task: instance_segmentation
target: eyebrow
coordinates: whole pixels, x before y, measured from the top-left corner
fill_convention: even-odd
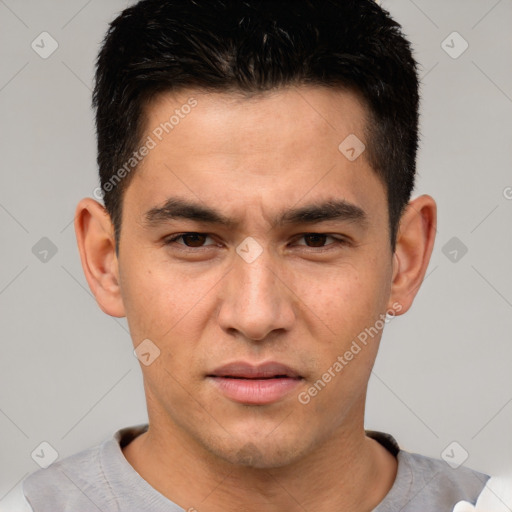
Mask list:
[[[335,220],[353,222],[365,227],[368,223],[368,216],[362,208],[345,200],[336,200],[332,199],[319,203],[314,203],[282,212],[271,223],[273,227],[301,224],[310,224]],[[235,220],[210,207],[177,197],[170,197],[163,206],[152,208],[144,214],[145,225],[150,228],[177,219],[183,219],[205,223],[221,225],[231,229],[240,224]]]

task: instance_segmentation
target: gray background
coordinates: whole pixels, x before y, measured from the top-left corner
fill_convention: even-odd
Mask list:
[[[429,192],[437,201],[439,209],[438,235],[427,277],[410,312],[387,325],[369,389],[366,427],[392,433],[404,449],[438,457],[454,441],[452,457],[461,460],[465,449],[469,455],[465,465],[493,474],[512,468],[512,339],[512,187],[512,75],[512,0],[383,0],[383,4],[404,27],[422,67],[422,138],[415,195]],[[90,105],[94,61],[109,21],[128,4],[122,1],[76,0],[70,1],[0,0],[0,138],[1,142],[0,205],[0,324],[2,340],[0,362],[0,499],[37,466],[30,454],[43,440],[53,445],[61,458],[100,442],[118,428],[146,421],[141,375],[124,319],[114,319],[102,313],[90,293],[81,269],[72,222],[77,201],[97,187],[93,117]],[[43,60],[30,45],[45,30],[58,42],[58,50]],[[456,30],[470,45],[458,58],[451,57],[441,43]],[[38,243],[44,236],[51,240],[58,252],[43,262]],[[462,50],[462,40],[451,35],[445,44],[452,53]]]

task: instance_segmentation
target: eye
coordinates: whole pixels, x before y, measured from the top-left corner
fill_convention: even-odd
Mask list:
[[[206,239],[210,238],[208,234],[202,233],[190,232],[188,233],[183,233],[174,235],[170,237],[165,240],[165,245],[173,245],[171,244],[181,245],[190,248],[202,248]],[[179,239],[181,239],[182,243],[178,242]],[[215,245],[213,244],[207,244],[210,245]]]
[[[305,245],[310,248],[331,248],[331,246],[344,245],[348,244],[348,241],[344,239],[335,237],[327,234],[321,233],[307,233],[300,236],[299,240],[303,238],[306,242],[306,244],[297,244],[300,245]],[[325,245],[325,244],[328,239],[334,240],[335,241]]]
[[[190,249],[199,249],[217,245],[215,242],[207,233],[190,232],[173,235],[165,239],[164,243],[168,246],[176,246],[185,250]],[[297,243],[297,245],[304,246],[310,249],[321,249],[328,250],[336,248],[338,246],[349,245],[349,241],[344,238],[340,238],[324,233],[307,233],[299,236],[297,240],[303,239],[306,243]],[[212,243],[206,244],[207,239],[210,239]],[[331,242],[327,243],[330,238]]]

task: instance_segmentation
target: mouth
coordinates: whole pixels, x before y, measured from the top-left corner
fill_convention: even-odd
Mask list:
[[[236,402],[248,405],[263,405],[273,403],[283,399],[304,380],[300,374],[287,365],[275,362],[269,362],[257,365],[239,361],[222,366],[206,376],[226,398]]]
[[[217,377],[234,379],[256,380],[264,380],[280,378],[293,378],[286,375],[277,375],[265,377],[262,376],[258,377],[246,377],[238,376],[225,375],[221,376]],[[210,377],[216,377],[218,376],[213,375]]]
[[[287,365],[272,361],[255,365],[241,361],[237,361],[221,366],[208,375],[210,377],[216,377],[242,379],[259,379],[261,380],[277,378],[302,378],[299,373]]]

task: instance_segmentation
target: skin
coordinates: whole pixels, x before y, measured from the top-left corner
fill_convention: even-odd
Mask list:
[[[147,107],[147,135],[192,96],[198,105],[142,160],[125,192],[119,253],[116,257],[113,226],[103,206],[88,197],[77,206],[75,226],[84,273],[101,309],[114,317],[127,317],[134,346],[149,338],[162,352],[149,366],[142,365],[150,428],[122,450],[128,461],[153,487],[186,510],[210,511],[372,511],[393,486],[398,461],[378,443],[364,435],[364,409],[368,382],[380,342],[381,331],[307,404],[300,403],[296,394],[309,389],[349,348],[353,340],[395,305],[398,315],[408,311],[425,275],[435,239],[436,203],[426,194],[411,201],[402,217],[395,252],[390,251],[386,191],[363,154],[351,163],[337,148],[351,132],[364,142],[365,107],[353,93],[304,86],[282,89],[245,99],[234,95],[188,91],[161,95]],[[255,363],[273,360],[292,366],[303,378],[298,389],[271,405],[242,405],[223,396],[206,376],[219,366],[237,359]],[[341,197],[366,211],[367,224],[345,219],[280,226],[272,220],[287,209]],[[233,228],[176,218],[151,227],[145,221],[145,212],[162,205],[171,195],[214,208],[237,221]],[[242,259],[235,250],[250,235],[264,250],[251,264]],[[164,239],[186,232],[207,233],[200,243],[182,239],[165,246]],[[328,234],[319,242],[303,236],[308,233]],[[335,237],[347,240],[345,245],[335,244]]]

